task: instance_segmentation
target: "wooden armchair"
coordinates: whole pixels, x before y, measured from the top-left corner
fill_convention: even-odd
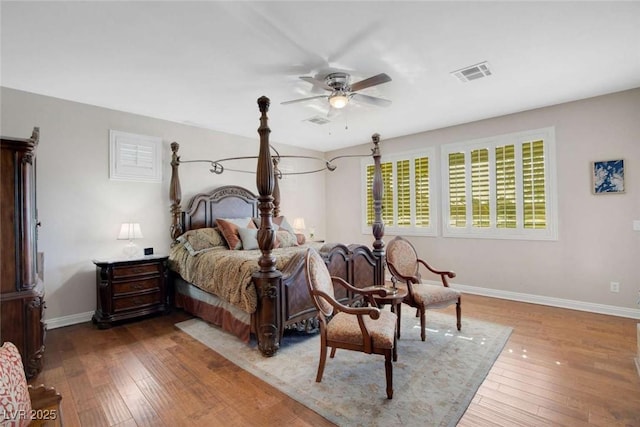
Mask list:
[[[54,388],[41,385],[34,387],[27,384],[25,373],[20,354],[16,346],[10,342],[5,342],[0,349],[0,377],[2,381],[0,389],[0,411],[3,415],[0,425],[16,426],[37,426],[62,425],[62,417],[60,405],[62,397]]]
[[[455,278],[455,273],[450,271],[440,271],[433,268],[425,261],[419,258],[413,245],[401,236],[397,236],[388,243],[386,250],[386,262],[394,282],[399,282],[407,288],[407,294],[403,302],[417,309],[421,325],[421,338],[424,342],[426,338],[425,327],[426,309],[443,308],[456,303],[457,329],[461,330],[461,293],[450,288],[446,278]],[[420,265],[424,266],[428,271],[439,276],[443,285],[423,284],[420,272]]]
[[[305,272],[310,293],[313,301],[318,311],[321,341],[320,356],[316,382],[321,382],[325,365],[328,346],[332,348],[331,359],[335,356],[336,349],[340,348],[372,354],[380,354],[385,356],[386,389],[387,399],[393,399],[392,362],[397,360],[396,334],[396,314],[376,308],[373,298],[374,294],[385,295],[386,291],[382,289],[375,289],[363,290],[352,286],[340,278],[336,277],[331,277],[324,261],[313,248],[307,250],[305,261]],[[373,307],[351,307],[343,305],[335,300],[333,283],[337,283],[354,293],[361,294]]]

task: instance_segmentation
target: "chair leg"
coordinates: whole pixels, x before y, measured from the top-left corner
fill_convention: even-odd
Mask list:
[[[337,348],[336,347],[332,347],[330,355],[330,358],[334,358],[336,353]]]
[[[325,366],[327,353],[327,346],[322,343],[321,348],[319,363],[316,379],[316,382],[321,382]]]
[[[426,316],[425,311],[427,310],[423,307],[422,307],[418,310],[420,310],[420,315],[421,335],[421,340],[424,341],[426,340],[426,330],[425,332],[426,326]]]
[[[398,337],[394,338],[393,356],[393,361],[396,362],[397,360],[397,338]]]
[[[391,360],[392,356],[391,354],[392,350],[385,350],[385,363],[386,385],[386,391],[388,399],[392,399],[393,395],[393,369]]]
[[[456,305],[457,326],[457,330],[460,331],[461,329],[461,298],[459,298]]]

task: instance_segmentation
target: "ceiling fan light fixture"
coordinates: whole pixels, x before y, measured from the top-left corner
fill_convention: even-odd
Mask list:
[[[332,107],[338,109],[344,108],[347,104],[349,99],[347,95],[340,91],[340,92],[330,96],[329,98],[329,102],[331,106]]]

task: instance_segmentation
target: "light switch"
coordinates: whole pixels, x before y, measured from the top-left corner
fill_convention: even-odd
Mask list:
[[[633,230],[636,231],[640,231],[640,220],[634,220],[633,223]]]

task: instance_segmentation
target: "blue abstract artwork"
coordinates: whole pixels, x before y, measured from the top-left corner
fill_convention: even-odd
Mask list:
[[[608,193],[624,193],[624,164],[623,160],[612,160],[610,161],[597,161],[593,163],[593,190],[595,194]]]

